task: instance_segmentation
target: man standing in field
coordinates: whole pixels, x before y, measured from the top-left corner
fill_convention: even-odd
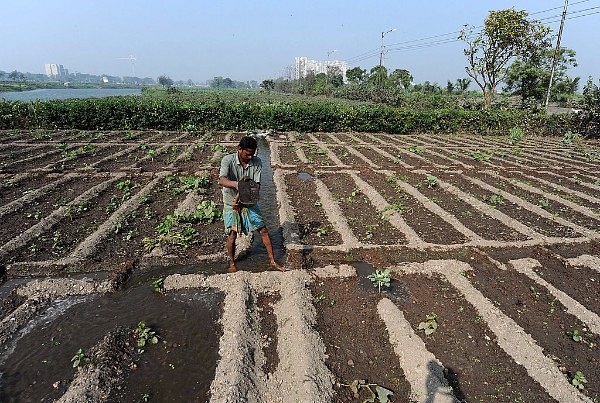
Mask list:
[[[228,235],[226,244],[229,261],[229,272],[236,272],[237,268],[234,260],[235,252],[235,242],[239,232],[246,234],[258,230],[264,244],[270,260],[270,265],[281,272],[285,269],[275,261],[271,240],[267,230],[258,204],[247,205],[240,203],[238,188],[241,180],[253,180],[259,188],[261,179],[262,163],[259,157],[255,155],[257,148],[257,142],[255,138],[246,136],[240,140],[236,152],[226,155],[221,161],[219,177],[219,183],[222,187],[224,210],[223,214],[226,234]]]

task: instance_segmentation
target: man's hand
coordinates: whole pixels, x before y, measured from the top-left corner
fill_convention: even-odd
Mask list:
[[[233,204],[232,207],[235,212],[240,213],[241,209],[240,204],[236,202],[236,203]]]

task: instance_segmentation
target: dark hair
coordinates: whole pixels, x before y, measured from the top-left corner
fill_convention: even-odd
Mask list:
[[[239,148],[244,149],[249,149],[256,150],[257,148],[257,141],[254,137],[248,136],[244,136],[240,141],[238,145]]]

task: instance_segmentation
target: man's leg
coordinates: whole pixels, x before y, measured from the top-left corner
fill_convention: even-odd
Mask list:
[[[286,270],[276,262],[274,258],[274,254],[272,245],[269,234],[266,228],[267,227],[263,227],[258,230],[260,234],[263,242],[267,251],[270,261],[271,266],[278,270],[282,271]]]
[[[234,258],[235,254],[235,243],[237,235],[237,232],[232,230],[229,234],[227,238],[227,242],[226,244],[227,248],[227,252],[229,260],[229,272],[235,272],[238,270],[237,269]]]

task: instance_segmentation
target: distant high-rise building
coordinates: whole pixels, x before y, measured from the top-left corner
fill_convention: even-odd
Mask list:
[[[323,73],[327,74],[329,71],[333,70],[340,73],[345,78],[348,67],[347,62],[338,60],[324,61],[308,60],[307,57],[295,57],[295,78],[298,79],[306,77],[309,72],[316,74]]]
[[[68,70],[64,68],[64,66],[60,64],[45,64],[45,74],[49,77],[55,78],[59,77],[63,77],[68,75]]]

